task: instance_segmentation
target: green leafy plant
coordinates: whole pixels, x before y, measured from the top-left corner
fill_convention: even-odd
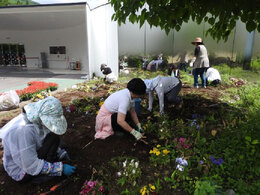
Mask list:
[[[196,182],[195,188],[194,195],[213,195],[218,194],[217,191],[217,190],[221,189],[221,186],[219,186],[213,182],[209,181],[210,180],[206,180],[204,181],[196,181]]]

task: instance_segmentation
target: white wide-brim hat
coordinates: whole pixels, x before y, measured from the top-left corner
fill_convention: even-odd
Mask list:
[[[35,123],[39,125],[42,123],[45,126],[52,132],[58,135],[61,135],[65,133],[67,129],[67,122],[63,114],[63,111],[62,106],[59,100],[51,96],[39,101],[38,102],[29,104],[24,107],[26,114],[27,117],[30,122]]]
[[[191,43],[193,44],[198,43],[202,43],[202,39],[199,37],[198,37],[195,39],[196,40]]]

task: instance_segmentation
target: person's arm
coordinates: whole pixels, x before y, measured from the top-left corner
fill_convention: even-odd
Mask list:
[[[44,164],[42,169],[40,173],[43,174],[50,176],[61,176],[62,174],[63,167],[63,163],[61,162],[56,162],[52,163],[45,161],[44,160]]]
[[[120,112],[118,112],[117,117],[117,123],[125,130],[129,132],[130,132],[134,129],[125,121],[126,116],[127,115]]]
[[[164,94],[163,87],[158,87],[162,84],[160,82],[159,84],[155,89],[156,92],[159,100],[160,112],[162,115],[164,112]]]
[[[141,122],[139,122],[139,121],[136,113],[134,107],[132,107],[129,112],[130,112],[132,119],[136,125]]]
[[[152,111],[153,97],[153,91],[149,91],[149,105],[148,110],[151,111]]]
[[[194,56],[197,58],[199,54],[200,50],[200,47],[198,45],[195,49]]]
[[[131,127],[125,120],[126,115],[122,113],[118,112],[117,119],[117,123],[123,128],[131,134],[137,139],[135,140],[139,140],[141,139],[143,135],[138,131]]]

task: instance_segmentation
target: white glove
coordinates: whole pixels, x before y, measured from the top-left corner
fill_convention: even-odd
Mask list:
[[[192,67],[193,67],[193,65],[196,59],[196,57],[193,57],[190,62],[189,66]]]
[[[140,140],[142,138],[142,134],[134,129],[133,128],[131,132],[130,133],[137,139],[135,140]]]

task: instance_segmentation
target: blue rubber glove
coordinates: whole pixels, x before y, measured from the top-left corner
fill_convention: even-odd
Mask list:
[[[75,172],[76,168],[76,167],[66,164],[63,164],[63,173],[64,175],[69,176],[73,174]]]

